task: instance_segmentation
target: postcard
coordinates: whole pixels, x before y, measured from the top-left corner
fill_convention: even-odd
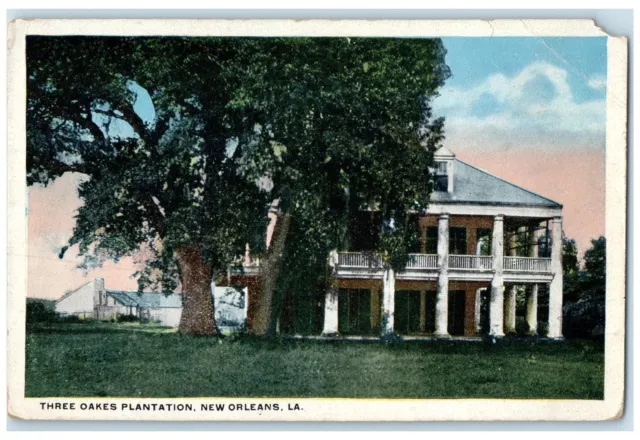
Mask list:
[[[612,420],[624,412],[627,39],[610,36],[590,20],[453,20],[15,20],[9,27],[9,159],[8,412],[15,418],[59,420],[364,421],[495,420]]]

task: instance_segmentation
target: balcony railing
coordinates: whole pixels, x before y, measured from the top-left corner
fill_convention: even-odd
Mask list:
[[[377,256],[372,254],[356,252],[342,252],[338,254],[338,264],[340,267],[359,268],[377,268],[382,267],[382,263],[381,258]]]
[[[342,252],[338,254],[338,266],[346,268],[382,268],[382,261],[380,257],[372,254],[353,252]],[[406,267],[409,269],[437,269],[438,265],[437,255],[425,254],[409,254],[409,259]]]
[[[551,273],[551,259],[547,258],[513,257],[503,257],[504,271],[538,273]],[[468,271],[489,271],[493,269],[493,256],[471,255],[449,255],[449,269]],[[378,256],[371,253],[349,252],[342,252],[338,254],[338,266],[343,268],[378,269],[383,268],[382,259]],[[409,254],[409,259],[406,266],[406,270],[438,269],[438,256],[431,254]]]
[[[504,270],[507,271],[527,272],[546,273],[551,272],[551,258],[519,257],[504,257]]]
[[[492,270],[493,257],[491,256],[465,255],[449,255],[449,269],[476,270]]]
[[[416,269],[437,269],[438,265],[438,259],[437,255],[427,254],[409,254],[409,260],[406,266],[407,268]]]

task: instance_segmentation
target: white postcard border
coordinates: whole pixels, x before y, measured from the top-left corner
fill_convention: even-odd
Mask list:
[[[127,399],[123,398],[25,398],[25,302],[27,286],[27,191],[25,178],[26,150],[26,90],[25,35],[163,35],[292,36],[296,35],[321,36],[581,36],[603,37],[608,35],[590,20],[248,20],[176,20],[172,19],[57,20],[16,20],[9,25],[8,82],[8,331],[8,410],[11,417],[50,420],[116,420],[337,421],[391,421],[464,420],[468,421],[565,420],[569,421],[606,420],[620,417],[623,410],[624,387],[626,228],[627,42],[625,38],[608,38],[605,229],[607,240],[607,282],[605,352],[605,400],[430,399],[224,398]],[[248,405],[262,403],[278,403],[284,408],[297,403],[303,411],[260,412],[243,410],[219,412],[187,411],[121,411],[122,404],[135,405],[139,403],[176,404],[191,405],[199,409],[201,404],[219,403]],[[78,408],[84,403],[116,403],[117,411],[42,410],[42,402],[75,403]]]

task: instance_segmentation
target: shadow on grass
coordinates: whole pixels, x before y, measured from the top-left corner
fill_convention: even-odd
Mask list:
[[[141,333],[191,339],[218,339],[222,341],[239,345],[258,346],[264,350],[277,350],[286,347],[294,348],[305,347],[330,347],[381,346],[391,351],[401,352],[412,351],[421,348],[433,353],[498,353],[506,351],[528,353],[534,351],[538,353],[555,353],[562,349],[570,351],[581,349],[596,353],[604,353],[604,339],[575,339],[557,340],[528,337],[507,337],[499,339],[484,338],[476,341],[462,340],[387,340],[371,339],[361,340],[339,339],[328,340],[310,339],[296,339],[286,336],[264,337],[245,334],[221,335],[217,337],[186,335],[178,333],[176,329],[155,324],[125,323],[115,323],[92,321],[79,323],[39,323],[27,325],[27,333],[64,334],[104,334]]]

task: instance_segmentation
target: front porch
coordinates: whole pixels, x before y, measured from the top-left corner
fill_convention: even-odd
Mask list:
[[[443,302],[435,281],[424,281],[396,280],[392,299],[386,294],[383,283],[376,280],[354,279],[336,279],[336,286],[328,291],[325,299],[323,336],[362,340],[377,339],[391,335],[406,340],[425,340],[454,338],[476,340],[491,333],[491,282],[450,281],[446,298]],[[502,306],[503,314],[500,319],[506,335],[533,336],[545,333],[545,323],[538,319],[539,314],[546,320],[548,313],[548,290],[545,284],[508,284]],[[538,299],[541,293],[543,300],[540,306]]]
[[[516,291],[526,291],[526,316],[527,334],[538,335],[538,295],[541,285],[548,293],[548,337],[561,339],[562,303],[562,217],[544,218],[497,215],[493,217],[440,214],[422,216],[418,221],[422,239],[419,252],[411,253],[405,268],[397,273],[387,265],[382,257],[372,252],[334,252],[329,260],[333,270],[333,286],[327,291],[325,301],[323,335],[345,334],[345,318],[339,319],[340,310],[346,307],[340,302],[367,301],[349,299],[349,294],[340,294],[340,289],[356,289],[370,292],[357,294],[370,297],[369,315],[372,324],[364,327],[383,336],[391,334],[421,335],[430,334],[436,337],[473,336],[479,334],[482,326],[481,309],[486,310],[488,333],[496,338],[516,332]],[[485,308],[481,307],[481,294],[486,295]],[[362,332],[363,324],[354,329]],[[356,240],[363,244],[367,240]]]

